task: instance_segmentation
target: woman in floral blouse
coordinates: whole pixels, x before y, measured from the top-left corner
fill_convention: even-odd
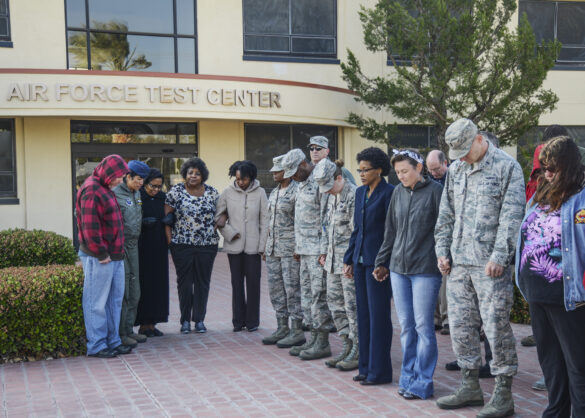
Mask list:
[[[191,319],[195,324],[195,331],[199,333],[207,332],[204,322],[206,312],[212,268],[218,249],[218,237],[215,227],[214,216],[219,195],[218,191],[205,183],[210,173],[202,159],[192,157],[181,166],[181,174],[185,181],[172,187],[166,196],[165,209],[165,214],[172,212],[176,215],[173,227],[166,226],[166,233],[177,275],[177,284],[181,315],[181,333],[186,334],[191,332]]]

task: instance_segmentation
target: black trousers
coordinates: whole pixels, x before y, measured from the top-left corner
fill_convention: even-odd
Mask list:
[[[533,332],[535,337],[538,356],[548,391],[549,404],[543,413],[543,417],[557,418],[570,417],[572,406],[574,418],[585,418],[585,306],[569,312],[561,305],[531,303],[529,305]]]
[[[231,274],[232,294],[232,322],[234,327],[240,327],[245,326],[249,329],[259,326],[260,308],[260,288],[261,266],[261,256],[257,254],[252,255],[241,253],[239,254],[228,254],[229,265]]]
[[[181,316],[180,322],[193,320],[195,322],[203,321],[205,318],[209,292],[211,275],[215,258],[218,250],[217,245],[203,246],[196,246],[184,244],[172,244],[170,248],[177,275],[177,285]]]

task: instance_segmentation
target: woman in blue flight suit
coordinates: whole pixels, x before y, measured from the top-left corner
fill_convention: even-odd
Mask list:
[[[386,182],[383,177],[389,174],[390,166],[388,155],[379,148],[372,147],[362,150],[357,156],[358,170],[362,186],[356,189],[354,220],[354,227],[349,246],[344,258],[344,274],[349,277],[353,276],[356,288],[357,316],[359,341],[359,372],[353,379],[363,385],[374,385],[392,382],[392,367],[390,357],[390,351],[392,336],[392,327],[390,311],[391,287],[389,281],[379,282],[372,275],[377,254],[384,238],[384,225],[389,204],[394,187]]]

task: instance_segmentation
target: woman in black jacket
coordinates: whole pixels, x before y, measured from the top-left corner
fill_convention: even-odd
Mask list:
[[[386,218],[384,240],[376,258],[373,276],[379,281],[384,281],[390,276],[395,305],[401,328],[401,342],[403,357],[398,393],[408,400],[430,398],[433,394],[433,375],[437,361],[438,351],[434,329],[434,313],[436,302],[442,279],[436,263],[434,233],[442,192],[442,186],[423,174],[423,157],[415,151],[407,150],[395,150],[391,163],[401,183],[393,193]],[[385,267],[390,260],[389,269]]]

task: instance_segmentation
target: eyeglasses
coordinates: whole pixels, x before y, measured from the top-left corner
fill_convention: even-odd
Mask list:
[[[319,151],[323,150],[323,147],[319,147],[315,146],[316,147],[309,147],[309,150],[312,151]]]
[[[542,166],[542,170],[546,172],[548,171],[549,172],[553,174],[557,171],[556,170],[554,167],[548,166]]]
[[[376,169],[374,168],[369,168],[365,169],[358,169],[356,170],[358,174],[360,174],[364,173],[364,174],[370,171]]]
[[[149,183],[149,184],[146,185],[152,189],[156,190],[160,190],[162,189],[162,185],[154,185]]]

